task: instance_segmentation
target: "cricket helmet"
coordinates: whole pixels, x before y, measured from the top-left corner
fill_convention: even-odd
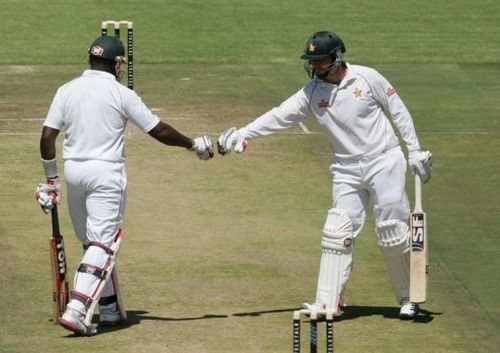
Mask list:
[[[123,44],[118,37],[114,36],[109,36],[101,36],[94,41],[88,50],[89,56],[100,58],[107,60],[118,61],[124,61],[125,57],[125,49]]]
[[[312,35],[307,41],[304,48],[304,52],[300,59],[309,60],[316,60],[323,59],[331,55],[334,59],[338,54],[338,50],[343,55],[346,51],[345,45],[342,40],[339,36],[332,32],[325,31],[321,31]]]

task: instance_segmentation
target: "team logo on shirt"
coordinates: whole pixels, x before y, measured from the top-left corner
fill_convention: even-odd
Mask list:
[[[390,97],[396,93],[395,89],[393,87],[389,87],[386,92],[387,96]]]
[[[355,98],[361,98],[362,94],[362,91],[358,88],[356,88],[353,92]]]
[[[321,99],[318,103],[318,107],[321,108],[326,108],[330,106],[329,101],[324,100],[326,99]]]

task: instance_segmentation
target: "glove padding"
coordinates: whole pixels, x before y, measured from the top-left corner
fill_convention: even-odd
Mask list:
[[[46,215],[52,210],[53,206],[60,202],[61,192],[60,181],[58,176],[56,176],[51,178],[47,178],[46,183],[39,183],[37,187],[35,196],[42,209],[42,210]]]
[[[247,145],[247,141],[243,137],[239,131],[234,126],[220,135],[217,145],[218,151],[221,155],[229,154],[234,144],[234,151],[237,153],[243,153],[246,149]]]
[[[431,177],[432,155],[430,151],[423,151],[419,150],[417,151],[413,151],[409,153],[408,163],[411,171],[413,175],[418,174],[423,184],[429,181]]]
[[[208,135],[203,135],[199,137],[198,137],[193,140],[193,145],[191,149],[193,152],[194,150],[196,154],[200,160],[207,160],[211,158],[213,158],[214,154],[213,149],[213,144],[211,140]]]

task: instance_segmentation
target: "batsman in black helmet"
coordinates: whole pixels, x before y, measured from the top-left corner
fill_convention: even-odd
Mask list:
[[[218,153],[225,155],[233,149],[239,154],[247,149],[247,140],[267,136],[296,125],[313,116],[331,143],[333,161],[330,166],[333,200],[322,231],[321,255],[316,295],[313,302],[301,304],[307,310],[334,310],[339,317],[346,308],[345,289],[351,273],[354,243],[363,228],[371,197],[375,222],[376,242],[385,259],[402,319],[412,319],[418,314],[419,306],[409,301],[409,221],[410,209],[405,187],[407,167],[407,162],[393,126],[397,129],[406,146],[410,171],[418,174],[424,183],[431,178],[431,153],[421,149],[413,123],[411,115],[392,84],[373,68],[351,64],[345,61],[346,47],[342,39],[335,32],[321,31],[313,34],[306,42],[301,58],[311,81],[277,107],[270,110],[240,129],[230,128],[218,138]]]

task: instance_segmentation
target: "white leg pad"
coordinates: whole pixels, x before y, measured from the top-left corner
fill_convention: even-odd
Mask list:
[[[409,249],[409,228],[407,224],[403,222],[395,220],[389,220],[377,224],[376,229],[377,243],[382,254],[384,255],[389,276],[398,302],[403,298],[407,298],[409,295],[410,268]]]
[[[340,297],[343,292],[348,281],[352,266],[352,253],[353,231],[352,223],[346,213],[342,210],[333,208],[329,210],[323,231],[322,243],[322,249],[317,288],[316,303],[321,305],[328,310],[335,310],[339,313],[339,305]]]
[[[91,322],[93,314],[101,296],[103,289],[110,278],[113,271],[121,241],[122,232],[120,229],[115,237],[113,242],[110,247],[104,245],[96,242],[90,242],[84,254],[82,261],[75,277],[74,291],[72,293],[73,298],[67,306],[75,310],[85,315],[84,323],[88,326]]]

